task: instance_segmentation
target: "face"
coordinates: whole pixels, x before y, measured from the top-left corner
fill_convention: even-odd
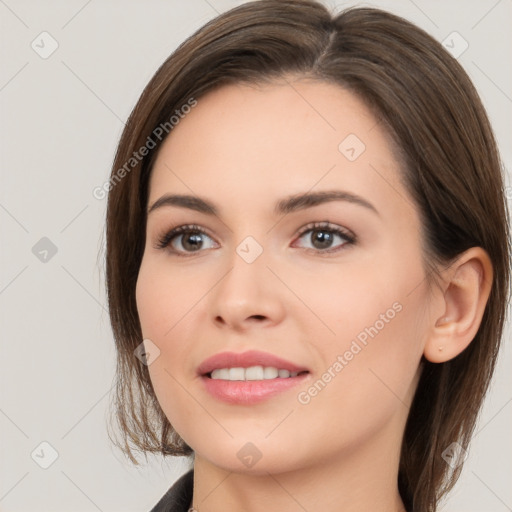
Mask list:
[[[144,338],[161,351],[148,370],[158,399],[170,423],[199,457],[223,469],[256,473],[276,472],[361,457],[374,457],[376,446],[397,460],[408,408],[414,392],[425,338],[425,314],[429,299],[422,259],[420,224],[417,210],[401,182],[399,166],[383,127],[359,99],[334,84],[298,80],[261,86],[229,85],[207,94],[174,129],[161,148],[151,176],[148,203],[147,240],[137,284],[137,305]]]

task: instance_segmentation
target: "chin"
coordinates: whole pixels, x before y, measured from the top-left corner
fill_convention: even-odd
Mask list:
[[[236,437],[226,442],[214,444],[203,438],[203,442],[195,444],[191,440],[196,459],[200,458],[208,461],[208,463],[226,471],[241,474],[246,474],[256,476],[265,476],[287,472],[301,467],[300,461],[301,457],[295,448],[278,441],[274,442],[261,436],[260,441],[254,436],[255,441],[250,441],[250,436],[245,435]],[[289,454],[294,454],[293,458]]]

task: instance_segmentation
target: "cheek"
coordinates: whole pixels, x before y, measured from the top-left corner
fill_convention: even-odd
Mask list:
[[[367,301],[366,319],[359,315],[356,322],[353,315],[340,313],[345,319],[346,335],[341,331],[334,342],[322,346],[323,366],[315,377],[302,391],[298,398],[299,405],[293,420],[305,425],[305,432],[321,429],[324,445],[335,447],[360,446],[374,436],[390,435],[389,445],[400,442],[392,436],[402,432],[417,383],[418,369],[421,358],[421,329],[418,324],[417,310],[412,300],[404,300],[392,307],[382,310],[379,302]],[[380,319],[381,310],[387,321]],[[371,308],[377,314],[369,315]]]
[[[316,398],[316,389],[311,390],[317,409],[333,410],[329,403],[343,405],[344,411],[349,411],[355,423],[369,421],[371,415],[384,416],[392,413],[409,402],[415,387],[415,379],[422,354],[427,329],[425,307],[428,301],[428,294],[424,281],[424,272],[419,259],[407,268],[404,260],[382,258],[371,265],[356,265],[342,274],[333,273],[324,280],[325,286],[318,285],[321,280],[304,284],[301,290],[302,295],[308,298],[308,305],[330,328],[330,333],[318,322],[315,330],[323,335],[316,335],[315,351],[323,364],[317,388],[321,390]],[[352,423],[340,410],[339,417],[342,424]]]
[[[171,269],[167,263],[156,258],[143,260],[138,276],[136,290],[136,300],[143,336],[164,344],[170,339],[177,326],[186,324],[186,318],[188,314],[204,292],[203,287],[198,285],[201,279],[197,275],[191,279],[184,273]]]
[[[164,256],[161,260],[157,257],[143,259],[137,280],[136,293],[136,301],[143,338],[151,340],[160,350],[159,356],[148,368],[152,384],[159,402],[170,422],[179,431],[181,423],[187,424],[190,407],[190,395],[185,391],[186,381],[195,378],[194,366],[190,363],[191,341],[198,338],[197,333],[201,325],[206,325],[205,310],[201,301],[218,277],[214,275],[205,275],[196,269],[190,273],[172,267]]]
[[[343,350],[345,345],[356,338],[363,342],[376,338],[381,339],[394,332],[393,339],[388,342],[392,345],[401,345],[412,329],[419,329],[418,318],[423,315],[426,298],[423,287],[424,272],[420,262],[419,256],[415,256],[414,263],[407,266],[407,261],[394,255],[379,254],[371,259],[354,258],[343,265],[318,267],[305,278],[300,271],[281,270],[288,282],[294,283],[294,290],[302,299],[311,314],[304,310],[309,332],[318,332],[317,339],[323,339],[319,346],[328,352]]]
[[[348,317],[347,324],[356,319],[347,330],[350,334],[342,337],[332,349],[331,360],[335,360],[340,354],[343,358],[343,368],[339,374],[338,388],[340,400],[362,422],[369,426],[382,424],[382,420],[396,413],[400,416],[407,413],[415,390],[417,373],[422,356],[426,326],[423,321],[424,293],[418,289],[417,294],[408,296],[402,293],[392,293],[382,302],[381,298],[367,298],[365,314],[358,313]]]

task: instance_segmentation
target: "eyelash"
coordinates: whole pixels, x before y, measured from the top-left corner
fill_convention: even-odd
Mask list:
[[[299,239],[303,237],[307,233],[311,231],[326,231],[338,236],[344,240],[344,243],[340,246],[327,250],[304,248],[309,252],[313,252],[320,255],[334,253],[338,252],[348,245],[354,245],[356,242],[356,237],[354,233],[347,229],[333,224],[327,221],[321,222],[313,222],[306,225],[298,232],[297,237]]]
[[[352,245],[356,243],[356,237],[351,231],[332,224],[327,221],[322,222],[316,222],[310,223],[303,227],[297,234],[297,238],[301,238],[308,232],[317,230],[318,231],[323,230],[339,236],[346,242],[336,248],[327,250],[304,248],[309,252],[313,252],[320,255],[338,252],[347,245]],[[176,236],[189,232],[193,232],[198,234],[205,235],[212,238],[206,231],[197,225],[181,225],[166,232],[158,238],[155,248],[160,249],[166,249]],[[173,254],[182,257],[188,257],[203,251],[184,252],[170,249]]]

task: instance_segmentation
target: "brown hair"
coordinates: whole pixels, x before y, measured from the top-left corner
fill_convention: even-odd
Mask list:
[[[365,101],[383,123],[397,147],[404,173],[403,179],[422,217],[426,260],[433,269],[435,263],[447,264],[468,248],[480,245],[490,256],[494,272],[492,289],[478,333],[467,349],[457,357],[440,365],[425,361],[403,438],[398,484],[406,509],[418,512],[435,511],[439,499],[455,484],[462,466],[451,470],[440,454],[455,441],[467,449],[496,361],[509,294],[510,250],[508,222],[500,160],[493,134],[478,94],[462,67],[428,34],[402,18],[374,8],[352,8],[332,16],[324,6],[314,1],[262,0],[241,5],[213,19],[184,42],[154,74],[130,116],[118,146],[108,189],[106,276],[111,321],[117,348],[117,392],[114,407],[123,438],[121,446],[134,463],[133,449],[169,455],[184,455],[193,453],[173,429],[159,405],[151,384],[147,367],[133,355],[142,338],[134,293],[144,249],[148,184],[151,168],[163,139],[154,138],[155,127],[167,126],[174,113],[212,89],[234,82],[257,83],[291,75],[329,81],[353,92]],[[155,146],[142,157],[130,160],[151,139]]]

